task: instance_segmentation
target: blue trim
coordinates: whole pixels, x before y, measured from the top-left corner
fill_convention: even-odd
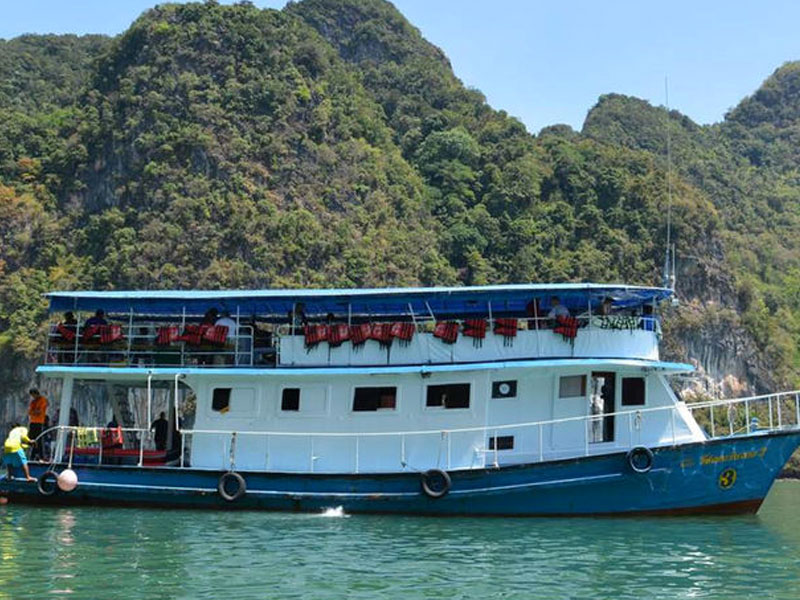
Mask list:
[[[437,316],[452,314],[485,314],[490,300],[493,314],[524,313],[526,305],[534,298],[540,299],[542,309],[549,309],[549,299],[556,294],[569,309],[585,310],[590,302],[597,307],[607,297],[612,298],[616,308],[630,308],[654,301],[658,302],[672,296],[672,291],[665,288],[634,286],[615,284],[566,283],[562,284],[531,284],[427,288],[257,290],[131,291],[61,291],[48,294],[51,313],[70,310],[93,311],[100,308],[111,314],[135,313],[157,315],[180,315],[185,308],[188,315],[203,315],[210,307],[248,315],[286,315],[298,301],[304,303],[306,314],[323,316],[330,312],[340,317],[348,314],[348,307],[353,314],[378,316],[407,315],[409,303],[416,314],[429,314],[428,306]]]
[[[277,377],[319,375],[355,375],[378,374],[430,373],[504,369],[511,368],[530,368],[589,367],[593,368],[603,366],[645,368],[676,373],[694,371],[691,364],[630,359],[594,358],[592,359],[552,359],[450,364],[444,365],[334,367],[282,368],[261,369],[253,368],[147,368],[66,366],[60,365],[42,365],[37,368],[37,373],[50,376],[67,375],[85,375],[91,377],[120,375],[125,376],[136,375],[144,377],[150,374],[157,376],[173,376],[177,374],[221,376],[273,376]]]

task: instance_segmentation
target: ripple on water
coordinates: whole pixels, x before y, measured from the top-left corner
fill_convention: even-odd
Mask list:
[[[797,599],[800,595],[800,525],[793,516],[800,501],[800,484],[779,482],[758,517],[587,519],[491,519],[360,516],[349,518],[321,518],[317,515],[111,509],[33,508],[11,505],[0,508],[0,599],[25,597],[114,598],[260,598],[474,598],[489,599],[542,597],[565,598],[734,598],[757,594],[759,598]]]

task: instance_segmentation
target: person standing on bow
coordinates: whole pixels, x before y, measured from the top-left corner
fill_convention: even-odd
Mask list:
[[[31,455],[31,460],[43,459],[43,445],[42,441],[35,442],[36,440],[43,431],[47,413],[48,401],[46,397],[40,393],[37,388],[31,388],[29,392],[31,399],[28,411],[29,421],[28,435],[35,441]]]

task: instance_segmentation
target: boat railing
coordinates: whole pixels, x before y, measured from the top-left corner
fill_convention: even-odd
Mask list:
[[[116,324],[99,327],[90,332],[78,323],[69,331],[55,326],[49,331],[45,363],[80,366],[150,367],[163,366],[211,366],[252,366],[254,362],[253,327],[249,325],[240,325],[234,333],[216,337],[195,332],[193,336],[187,335],[185,325],[168,324],[161,322],[135,322],[131,324]]]
[[[307,473],[320,472],[315,466],[320,459],[324,439],[349,439],[353,443],[349,465],[355,473],[362,471],[364,445],[368,454],[374,451],[374,444],[367,444],[368,440],[393,441],[398,448],[397,464],[404,470],[419,467],[409,463],[408,451],[414,447],[415,440],[435,438],[436,444],[426,446],[436,459],[424,461],[426,467],[432,464],[445,469],[483,468],[513,462],[514,452],[500,448],[499,439],[502,434],[512,432],[516,435],[527,433],[529,442],[523,458],[527,462],[542,462],[559,458],[602,455],[642,445],[650,447],[667,446],[697,439],[686,411],[697,417],[696,422],[704,431],[707,440],[748,434],[800,429],[800,390],[749,397],[688,403],[680,402],[672,406],[652,407],[548,420],[445,429],[361,432],[277,431],[251,431],[220,429],[177,429],[180,442],[179,466],[184,468],[189,460],[188,446],[198,436],[214,436],[221,443],[219,468],[235,469],[240,457],[239,440],[261,438],[265,441],[262,469],[268,471],[274,468],[270,457],[280,451],[280,440],[308,440],[308,453],[300,458],[305,467],[291,471]],[[84,428],[72,426],[56,426],[43,433],[40,438],[54,431],[71,439],[59,446],[73,454],[79,431],[94,430],[101,436],[106,427]],[[571,427],[571,433],[580,432],[572,446],[554,449],[545,445],[545,440],[555,427]],[[468,465],[452,461],[454,443],[464,443],[466,439],[480,460]],[[144,463],[144,442],[152,432],[141,428],[119,428],[138,437],[139,467]],[[614,443],[604,443],[599,434],[603,421],[614,417],[616,434]],[[100,442],[97,463],[102,463],[102,446]],[[459,435],[470,434],[456,442]],[[297,446],[293,445],[292,453],[297,453]],[[415,456],[420,461],[418,447]]]
[[[97,448],[97,464],[103,464],[104,452],[111,450],[104,443],[104,435],[111,431],[134,438],[136,448],[138,452],[137,466],[143,466],[146,447],[148,443],[152,443],[153,434],[151,429],[132,427],[106,427],[92,426],[88,427],[80,426],[58,425],[43,430],[33,441],[36,445],[51,441],[55,442],[55,448],[52,448],[53,462],[67,462],[72,465],[76,448]],[[64,461],[64,455],[67,451],[68,460]]]

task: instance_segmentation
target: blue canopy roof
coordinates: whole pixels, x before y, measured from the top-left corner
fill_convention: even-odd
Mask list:
[[[379,316],[408,315],[410,310],[419,315],[487,314],[491,305],[492,314],[523,313],[530,300],[538,299],[543,310],[549,310],[551,296],[557,296],[564,305],[573,310],[586,310],[590,301],[595,308],[606,298],[612,298],[615,308],[628,308],[668,298],[672,293],[670,289],[612,284],[566,283],[562,284],[529,284],[457,287],[348,289],[141,291],[81,291],[53,292],[49,294],[51,312],[74,311],[93,312],[99,308],[110,314],[180,315],[185,311],[187,315],[202,315],[211,307],[245,315],[286,315],[296,303],[303,303],[306,315],[346,314]]]

